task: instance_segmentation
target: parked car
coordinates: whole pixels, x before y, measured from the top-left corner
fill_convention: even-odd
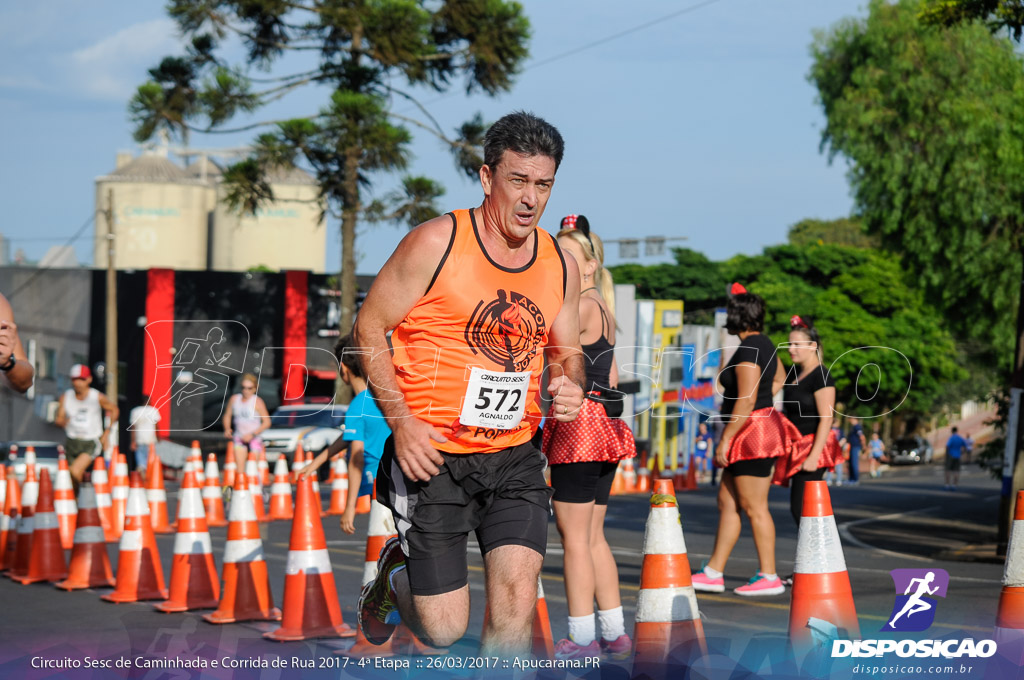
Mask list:
[[[920,463],[931,464],[933,456],[933,448],[925,438],[915,435],[894,440],[889,448],[888,455],[891,464],[916,464]]]
[[[326,448],[342,433],[344,424],[345,406],[328,404],[283,405],[271,414],[271,427],[264,431],[261,436],[265,446],[268,462],[274,464],[279,456],[286,455],[289,461],[293,460],[297,444],[301,441],[305,451],[317,454]]]
[[[2,443],[2,451],[10,452],[12,446],[17,447],[14,462],[15,474],[20,484],[24,480],[25,472],[25,454],[29,446],[34,448],[36,459],[36,476],[37,480],[42,467],[48,468],[51,481],[55,483],[58,466],[58,458],[60,446],[57,442],[47,441],[11,441]]]

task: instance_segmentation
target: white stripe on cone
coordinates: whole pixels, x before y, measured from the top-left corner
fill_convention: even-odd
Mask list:
[[[1015,520],[1012,524],[1003,576],[1002,585],[1010,587],[1024,587],[1024,551],[1018,548],[1024,545],[1024,520]]]
[[[396,534],[397,532],[392,514],[387,508],[374,499],[371,503],[370,523],[368,529],[368,535],[373,536],[390,536]]]
[[[175,537],[174,550],[174,554],[180,555],[195,554],[207,554],[212,553],[212,548],[210,536],[207,532],[178,532]]]
[[[257,519],[251,493],[248,489],[234,490],[230,501],[229,516],[229,521],[233,522],[238,521],[247,521],[256,522]]]
[[[48,512],[44,513],[38,513],[34,515],[34,529],[42,530],[59,528],[59,523],[55,512]]]
[[[77,504],[74,500],[66,499],[55,499],[54,504],[55,512],[60,515],[77,515]]]
[[[261,539],[241,539],[239,540],[231,540],[226,542],[223,563],[244,563],[264,560],[263,548]]]
[[[128,551],[130,552],[141,551],[143,546],[143,533],[141,529],[127,530],[123,532],[120,540],[119,547],[120,551]]]
[[[797,542],[797,546],[806,546],[805,550],[798,550],[793,573],[806,574],[823,574],[845,572],[846,566],[839,535],[833,514],[823,517],[801,517]]]
[[[683,555],[687,552],[680,522],[680,515],[677,507],[655,507],[651,508],[645,532],[643,554]]]
[[[201,491],[201,497],[204,499],[210,499],[217,498],[221,497],[221,491],[219,487],[213,486],[204,486]]]
[[[300,573],[311,574],[318,574],[331,573],[332,569],[327,549],[316,550],[289,551],[286,567],[286,575],[296,575]]]
[[[145,489],[147,501],[150,502],[166,502],[167,497],[165,489]]]
[[[698,605],[693,587],[655,588],[646,588],[639,591],[636,608],[636,622],[672,623],[699,619]]]
[[[38,499],[38,484],[37,480],[32,482],[24,482],[22,489],[21,502],[20,504],[22,508],[35,506]]]
[[[190,519],[205,518],[205,509],[201,497],[199,488],[189,488],[187,489],[182,489],[178,513],[178,519]]]
[[[74,536],[74,544],[99,543],[105,543],[105,539],[102,527],[96,526],[86,526],[76,528]]]

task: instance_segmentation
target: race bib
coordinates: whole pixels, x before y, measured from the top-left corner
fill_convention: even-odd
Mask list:
[[[697,443],[697,448],[701,450],[706,450],[707,448],[707,442],[703,440],[702,440]]]
[[[468,426],[505,430],[515,429],[524,418],[531,374],[530,372],[504,372],[490,371],[473,366],[465,395],[459,420],[463,425]]]

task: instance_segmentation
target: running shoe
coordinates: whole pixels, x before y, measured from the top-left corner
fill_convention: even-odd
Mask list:
[[[377,564],[377,573],[375,579],[363,587],[357,607],[357,617],[359,626],[368,641],[376,645],[384,644],[391,636],[400,619],[390,576],[395,569],[405,565],[405,557],[397,537],[391,537],[382,549]]]
[[[781,594],[785,592],[785,587],[782,582],[777,576],[771,580],[767,579],[763,574],[759,573],[750,579],[747,585],[734,589],[735,593],[742,596],[768,596]]]
[[[568,639],[561,639],[555,646],[554,653],[556,659],[575,659],[600,656],[602,650],[597,640],[593,640],[589,645],[581,646]]]
[[[705,561],[702,565],[701,570],[693,574],[691,579],[694,589],[698,591],[718,593],[724,592],[725,588],[724,583],[724,575],[714,578],[707,575],[705,571],[707,564]]]
[[[609,660],[625,660],[631,655],[633,645],[632,641],[627,634],[623,634],[613,641],[608,641],[602,638],[600,640],[600,649]]]

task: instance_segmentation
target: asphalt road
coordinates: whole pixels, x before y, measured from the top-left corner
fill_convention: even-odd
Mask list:
[[[23,586],[0,577],[0,678],[97,677],[134,677],[152,680],[175,677],[199,677],[194,670],[138,667],[136,657],[231,659],[271,664],[276,657],[281,667],[233,670],[233,677],[395,677],[395,669],[351,664],[339,672],[344,660],[332,653],[348,644],[335,640],[277,643],[263,640],[260,634],[277,626],[268,622],[216,626],[204,623],[197,612],[167,615],[154,610],[151,603],[111,604],[99,600],[99,591],[64,592],[43,584]],[[882,478],[830,489],[863,637],[886,637],[878,632],[891,614],[895,592],[890,570],[901,568],[945,569],[951,577],[947,596],[940,601],[929,636],[990,637],[999,595],[1003,565],[986,546],[994,544],[999,484],[973,465],[964,472],[959,491],[943,491],[940,465],[890,469]],[[727,591],[722,594],[697,594],[704,627],[712,654],[738,660],[754,640],[781,641],[787,630],[790,594],[754,600],[733,595],[730,589],[743,584],[758,569],[753,544],[747,525],[725,571]],[[650,502],[641,496],[615,496],[609,507],[606,532],[618,562],[627,632],[631,632],[642,561],[641,547]],[[355,538],[340,533],[335,517],[323,519],[344,621],[353,625],[363,565],[367,516],[359,516]],[[704,485],[698,490],[679,494],[681,516],[691,567],[696,570],[712,551],[717,519],[716,490]],[[561,546],[552,520],[542,579],[555,640],[567,634]],[[452,650],[451,656],[462,660],[476,656],[484,610],[482,562],[474,543],[469,544],[472,611],[467,637]],[[779,574],[791,573],[796,551],[796,528],[788,512],[788,489],[773,488],[769,500],[777,528],[777,557]],[[275,604],[281,604],[290,527],[286,522],[268,524],[265,546]],[[174,535],[158,536],[165,577],[169,580]],[[215,558],[220,568],[226,529],[211,529]],[[627,665],[606,664],[602,668],[602,677],[627,677]],[[42,663],[76,663],[81,666],[70,670],[32,668]],[[106,660],[113,667],[87,670],[85,658]],[[176,508],[175,488],[168,488],[170,508]],[[120,658],[129,659],[130,668],[115,667]],[[466,669],[445,674],[472,676]],[[107,547],[116,561],[116,543]]]

